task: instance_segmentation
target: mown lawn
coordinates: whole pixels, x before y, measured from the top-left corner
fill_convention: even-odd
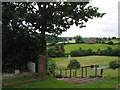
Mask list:
[[[98,49],[103,50],[108,48],[106,47],[110,47],[114,49],[119,47],[117,46],[119,45],[115,45],[101,44],[67,44],[69,45],[64,45],[65,51],[65,53],[69,53],[74,50],[78,50],[80,47],[84,50],[91,49],[94,51],[97,51]]]

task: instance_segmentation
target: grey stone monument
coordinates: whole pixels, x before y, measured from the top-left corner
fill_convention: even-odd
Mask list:
[[[29,72],[35,72],[35,63],[31,62],[29,62],[28,65]]]

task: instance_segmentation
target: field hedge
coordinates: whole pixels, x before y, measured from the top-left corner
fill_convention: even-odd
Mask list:
[[[79,48],[79,50],[74,50],[70,52],[70,55],[73,57],[86,56],[94,55],[98,55],[111,56],[120,56],[120,49],[112,49],[111,47],[107,47],[107,49],[103,50],[98,49],[97,52],[95,52],[91,49],[86,50],[82,50],[82,48]]]

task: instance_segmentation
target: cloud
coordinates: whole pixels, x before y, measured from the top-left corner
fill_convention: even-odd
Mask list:
[[[68,36],[73,36],[80,35],[84,37],[110,37],[114,36],[118,37],[118,1],[120,1],[120,0],[91,0],[93,1],[89,4],[95,7],[99,7],[99,12],[104,13],[105,13],[107,14],[102,17],[104,18],[95,18],[91,20],[89,20],[86,24],[87,27],[83,28],[76,27],[75,25],[71,26],[71,28],[66,31],[68,32],[63,32],[62,36],[61,34],[62,38],[64,36],[70,37]]]

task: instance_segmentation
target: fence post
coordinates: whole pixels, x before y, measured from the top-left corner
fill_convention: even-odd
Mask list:
[[[60,70],[60,76],[62,76],[62,70]]]
[[[97,77],[97,65],[95,65],[95,77]]]
[[[70,79],[71,77],[71,68],[70,70]]]
[[[67,78],[67,68],[65,71],[65,75]]]
[[[87,67],[85,68],[86,70],[86,78],[87,76]]]
[[[75,68],[75,78],[77,74],[77,70]]]
[[[83,66],[82,68],[82,79],[83,77]]]

